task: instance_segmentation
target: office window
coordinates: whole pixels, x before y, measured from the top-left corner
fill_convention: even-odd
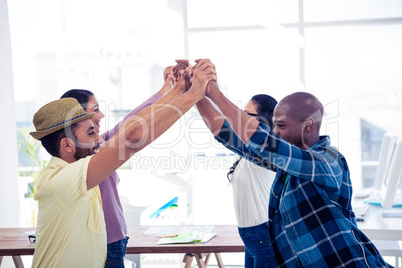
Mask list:
[[[162,73],[165,66],[175,64],[174,60],[187,57],[192,61],[197,58],[209,58],[216,64],[221,90],[236,104],[243,108],[252,95],[263,93],[270,94],[279,100],[287,94],[297,91],[313,92],[327,108],[321,134],[331,134],[332,143],[345,155],[351,170],[353,184],[357,188],[371,184],[366,174],[375,172],[365,164],[374,160],[375,150],[365,138],[363,121],[385,131],[394,131],[402,137],[402,125],[397,123],[402,117],[402,2],[398,0],[339,1],[319,0],[231,1],[195,0],[166,0],[144,1],[119,0],[112,2],[101,2],[92,0],[56,1],[47,0],[39,1],[9,1],[13,57],[15,96],[17,104],[17,121],[24,126],[31,124],[32,114],[43,104],[58,97],[67,90],[73,88],[86,88],[95,92],[106,116],[102,125],[104,131],[117,121],[116,115],[120,116],[146,99],[162,85]],[[181,159],[197,154],[197,160],[222,153],[223,149],[215,144],[208,131],[198,130],[204,126],[193,108],[183,120],[184,125],[177,124],[149,149],[142,151],[141,158],[150,160],[170,156],[171,151]],[[222,164],[216,172],[221,180],[225,180],[227,165]],[[151,150],[169,144],[169,151]],[[210,148],[199,149],[197,145],[212,143]],[[178,165],[161,170],[177,169]],[[189,140],[200,143],[190,145]]]
[[[304,20],[307,22],[332,21],[355,20],[373,19],[396,18],[402,16],[402,1],[398,0],[352,0],[354,1],[346,0],[304,0]]]
[[[305,28],[306,55],[305,59],[306,81],[306,88],[320,97],[324,104],[335,100],[339,101],[339,148],[349,162],[353,181],[357,189],[365,183],[361,171],[362,160],[360,157],[364,144],[360,142],[361,133],[360,124],[361,119],[365,120],[386,131],[402,132],[402,127],[393,120],[402,117],[402,108],[400,104],[402,99],[401,75],[402,69],[402,53],[399,48],[402,44],[402,25],[382,25],[325,26]]]
[[[28,106],[31,114],[44,103],[58,98],[67,90],[73,88],[86,88],[95,92],[100,101],[111,103],[118,109],[129,109],[139,104],[159,89],[163,82],[162,72],[167,65],[174,64],[174,58],[182,58],[184,49],[182,16],[164,0],[137,2],[121,0],[112,2],[86,1],[39,1],[35,2],[22,0],[17,6],[12,0],[9,5],[10,25],[12,38],[15,87],[15,98],[22,106],[34,100],[35,107]],[[31,121],[24,114],[17,121]]]
[[[254,94],[267,94],[279,99],[289,93],[301,88],[299,81],[299,70],[298,57],[299,41],[297,32],[293,28],[273,31],[265,30],[244,31],[240,30],[236,31],[228,31],[193,33],[189,33],[189,49],[190,58],[197,58],[208,57],[215,63],[217,70],[219,83],[222,89],[233,102],[240,102],[244,105]]]
[[[379,155],[383,136],[386,132],[382,129],[377,127],[366,120],[361,119],[361,138],[362,148],[361,152],[362,166],[362,188],[369,188],[374,186],[375,178],[376,173],[379,159]]]
[[[321,88],[327,90],[327,94],[335,94],[339,96],[340,93],[348,95],[368,95],[381,93],[385,98],[384,93],[397,92],[401,90],[400,79],[400,73],[402,69],[402,52],[400,49],[402,42],[402,25],[365,25],[363,26],[314,27],[305,29],[306,51],[306,80],[308,86],[311,90]],[[382,103],[380,98],[377,104],[372,106],[374,110]]]
[[[210,0],[194,0],[190,1],[187,1],[188,21],[188,28],[218,27],[259,25],[264,26],[283,23],[293,23],[298,21],[298,1],[296,0],[267,1],[263,0],[252,0],[248,1],[240,0],[222,0],[218,1]]]

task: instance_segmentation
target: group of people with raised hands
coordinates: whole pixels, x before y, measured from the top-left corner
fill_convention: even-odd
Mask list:
[[[198,59],[193,66],[189,60],[177,60],[176,65],[165,68],[163,87],[140,106],[132,110],[122,121],[106,133],[100,134],[100,122],[103,116],[96,98],[91,91],[79,89],[68,90],[62,97],[43,106],[34,114],[33,121],[35,129],[30,135],[39,140],[52,157],[49,163],[40,173],[34,198],[38,201],[38,210],[37,236],[33,267],[124,267],[124,257],[128,241],[126,224],[117,189],[119,178],[115,170],[125,163],[131,156],[147,146],[167,130],[194,105],[216,139],[239,157],[228,175],[233,187],[234,204],[240,234],[245,246],[245,267],[388,267],[374,245],[358,228],[351,205],[352,188],[348,166],[345,158],[339,151],[332,147],[328,136],[320,136],[320,128],[324,112],[323,105],[315,96],[307,92],[294,92],[278,102],[271,96],[263,94],[253,96],[243,109],[236,106],[220,91],[215,65],[208,59]]]

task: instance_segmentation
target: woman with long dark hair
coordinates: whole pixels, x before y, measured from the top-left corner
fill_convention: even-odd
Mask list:
[[[275,267],[275,265],[268,232],[268,213],[270,189],[275,176],[274,172],[264,168],[265,162],[251,162],[243,158],[239,158],[230,169],[227,176],[232,185],[235,212],[238,223],[238,229],[245,246],[245,268],[254,268]],[[235,133],[228,130],[230,126],[221,113],[215,109],[208,99],[205,98],[196,105],[201,115],[208,115],[203,117],[206,124],[214,135],[216,139],[229,149],[236,153],[240,146],[228,143],[218,138],[218,134],[227,131],[227,133]],[[244,112],[255,117],[260,121],[273,128],[272,118],[274,109],[277,103],[273,97],[263,94],[259,94],[252,97],[250,101],[244,106]],[[211,122],[207,122],[207,118],[215,118]]]

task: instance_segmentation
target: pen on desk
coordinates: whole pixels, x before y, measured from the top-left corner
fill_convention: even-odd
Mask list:
[[[165,238],[172,237],[176,237],[179,235],[177,234],[166,234],[159,237]]]

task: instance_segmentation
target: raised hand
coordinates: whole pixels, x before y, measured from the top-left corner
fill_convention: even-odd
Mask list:
[[[218,85],[217,82],[213,81],[209,81],[209,82],[206,89],[206,95],[207,97],[211,98],[211,96],[215,93],[219,92],[220,90]]]
[[[190,88],[195,88],[195,90],[199,91],[199,92],[203,98],[204,97],[206,93],[206,89],[209,82],[210,81],[217,81],[217,76],[215,68],[215,65],[208,59],[199,59],[194,61],[197,63],[193,68],[192,73],[193,80],[192,78],[192,87]]]
[[[187,67],[192,66],[189,64],[189,60],[185,59],[179,60],[177,59],[175,60],[177,64],[173,67],[173,74],[176,81],[178,81],[180,77],[181,73],[181,71],[186,69]]]
[[[173,68],[175,67],[171,66],[167,66],[164,71],[163,74],[165,83],[169,83],[171,87],[172,86],[173,86],[175,82],[174,74],[173,73]]]
[[[173,76],[173,66],[169,66],[167,67],[166,67],[163,73],[164,83],[161,89],[158,91],[161,96],[163,95],[172,88],[175,82],[175,80]]]
[[[192,68],[190,64],[189,66],[184,69],[180,70],[180,71],[178,74],[178,80],[175,84],[173,88],[173,89],[181,91],[183,93],[187,91],[188,91],[191,86],[191,79],[190,74],[192,70]]]

